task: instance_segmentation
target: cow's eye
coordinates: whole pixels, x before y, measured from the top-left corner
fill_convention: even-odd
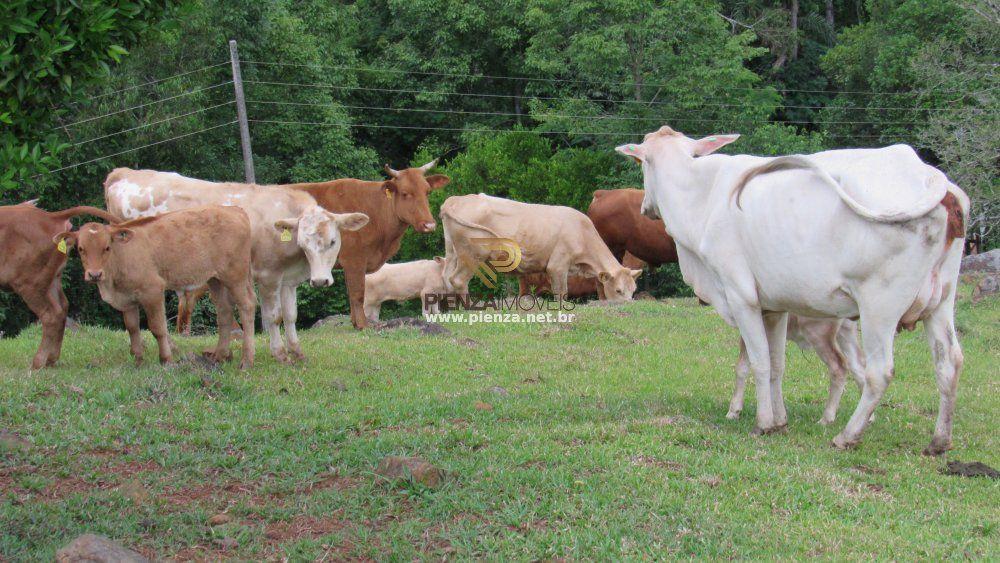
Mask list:
[[[104,249],[104,252],[109,252],[111,248],[109,247],[111,246],[109,246]]]

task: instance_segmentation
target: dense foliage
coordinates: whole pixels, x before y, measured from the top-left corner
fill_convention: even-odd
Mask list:
[[[449,194],[480,192],[586,209],[594,189],[637,185],[639,172],[609,149],[666,123],[693,135],[738,131],[744,135],[731,151],[771,154],[907,142],[951,175],[977,202],[973,227],[995,241],[998,206],[996,192],[998,13],[992,0],[724,0],[717,2],[698,0],[359,0],[350,4],[319,0],[185,0],[178,3],[102,2],[7,3],[0,23],[5,102],[2,147],[9,179],[13,156],[26,155],[32,170],[92,162],[5,188],[3,203],[38,196],[47,209],[102,201],[102,178],[115,166],[152,168],[217,180],[243,177],[226,40],[239,40],[258,182],[318,181],[346,175],[378,179],[383,161],[398,167],[444,157],[437,170],[454,178],[449,188],[432,196],[433,212]],[[73,315],[89,322],[118,323],[118,315],[100,301],[93,288],[79,283],[78,260],[72,259],[67,272]],[[322,291],[302,290],[301,322],[347,310],[343,284]],[[62,29],[53,23],[69,17],[69,30],[84,29],[76,49],[47,55],[44,47],[64,40],[27,41],[36,34],[21,18],[36,17],[40,29]],[[440,233],[428,236],[408,234],[396,261],[442,254]],[[0,322],[8,332],[30,319],[7,295],[0,304]],[[650,276],[657,293],[674,292],[681,286],[673,273]],[[26,95],[9,76],[36,88]],[[102,24],[88,15],[101,5]],[[121,57],[110,73],[104,66]]]

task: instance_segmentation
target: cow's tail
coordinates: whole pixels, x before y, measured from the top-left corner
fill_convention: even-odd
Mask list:
[[[843,202],[861,217],[875,222],[888,223],[904,222],[924,216],[941,202],[932,198],[927,198],[918,202],[908,210],[885,212],[876,212],[864,206],[844,190],[842,185],[825,170],[808,159],[797,155],[790,155],[776,158],[762,165],[746,171],[737,183],[733,190],[732,195],[736,198],[737,206],[741,208],[740,197],[747,184],[756,177],[773,172],[796,169],[812,171],[827,184],[834,189]]]
[[[110,223],[115,224],[122,222],[122,219],[104,210],[95,207],[87,206],[79,206],[52,213],[53,217],[59,220],[64,220],[81,215],[91,215],[102,219]]]
[[[442,208],[441,213],[442,217],[446,217],[462,226],[469,228],[483,231],[495,238],[504,238],[491,229],[487,227],[474,222],[468,221],[448,212],[448,211]]]

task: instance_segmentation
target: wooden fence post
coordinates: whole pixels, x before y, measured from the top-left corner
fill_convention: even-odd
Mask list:
[[[236,40],[229,40],[233,80],[243,158],[246,182],[252,184],[256,183],[251,144],[243,87],[240,64]]]

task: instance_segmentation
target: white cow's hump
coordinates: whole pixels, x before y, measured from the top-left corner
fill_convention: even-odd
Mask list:
[[[108,191],[109,200],[113,200],[121,217],[127,220],[158,215],[170,211],[165,198],[160,198],[160,203],[156,202],[155,188],[138,184],[126,179],[120,179],[109,186]]]

